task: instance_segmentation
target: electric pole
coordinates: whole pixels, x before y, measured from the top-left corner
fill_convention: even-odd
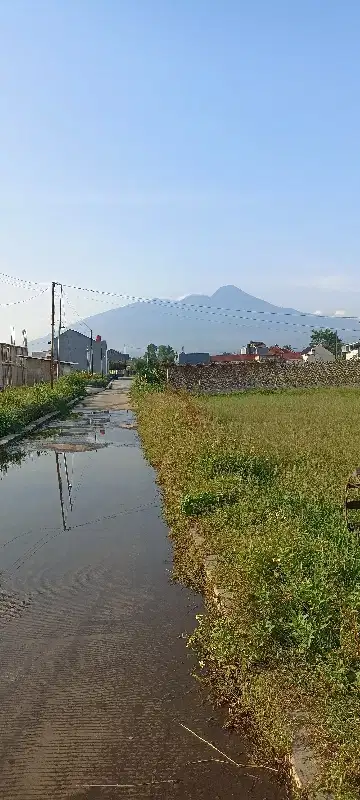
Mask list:
[[[62,284],[57,284],[60,285],[59,311],[59,323],[57,343],[57,380],[60,376],[60,339],[62,327],[62,295],[63,289]]]
[[[93,331],[94,330],[90,329],[90,373],[92,376],[94,371],[93,366],[94,361],[93,356]]]
[[[51,388],[53,388],[54,380],[54,338],[55,316],[55,288],[56,284],[53,280],[51,288],[51,342],[50,365],[50,382]]]

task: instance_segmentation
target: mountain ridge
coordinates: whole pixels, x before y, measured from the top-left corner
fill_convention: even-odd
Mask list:
[[[191,294],[177,301],[155,298],[151,301],[138,301],[84,318],[84,323],[93,330],[94,337],[98,334],[107,341],[108,347],[122,350],[125,344],[127,351],[134,355],[145,348],[150,341],[156,344],[170,344],[177,350],[217,353],[237,351],[250,340],[261,340],[269,344],[290,344],[296,348],[304,347],[309,343],[312,327],[335,327],[333,317],[320,318],[315,315],[275,305],[245,292],[233,285],[223,285],[212,294]],[[37,340],[30,345],[34,349],[41,349],[48,340],[48,336]],[[70,328],[84,330],[80,323],[74,323]],[[342,326],[350,328],[350,324]]]

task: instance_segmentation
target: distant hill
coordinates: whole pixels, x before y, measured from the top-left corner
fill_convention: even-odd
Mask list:
[[[269,344],[289,344],[296,348],[305,347],[309,342],[312,326],[335,327],[335,318],[320,319],[314,315],[296,316],[299,312],[294,309],[275,306],[232,285],[220,287],[213,295],[190,295],[176,302],[159,299],[148,302],[136,302],[123,307],[112,309],[85,319],[86,323],[93,329],[94,336],[99,334],[106,340],[109,347],[122,350],[125,344],[127,352],[136,354],[138,348],[144,349],[149,342],[157,344],[171,344],[178,352],[183,346],[186,352],[197,351],[216,353],[237,351],[250,340],[262,340]],[[31,344],[34,349],[41,349],[48,341],[48,336]],[[353,328],[356,323],[339,320],[339,326]],[[356,338],[356,334],[345,334],[340,332],[340,337],[349,340]],[[77,323],[70,327],[84,331]]]

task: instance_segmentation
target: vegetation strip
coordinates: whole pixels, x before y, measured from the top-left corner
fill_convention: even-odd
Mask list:
[[[74,373],[68,376],[60,378],[52,389],[48,383],[43,383],[30,387],[6,388],[0,395],[0,438],[22,432],[24,428],[42,417],[52,413],[65,411],[68,405],[72,400],[81,399],[85,394],[85,387],[88,382],[88,376],[82,373]]]
[[[360,463],[360,435],[357,422],[360,391],[356,389],[290,390],[275,394],[271,393],[194,398],[185,393],[136,389],[134,393],[140,432],[147,455],[156,468],[163,491],[165,511],[175,545],[176,575],[207,594],[204,559],[209,558],[218,591],[227,597],[226,612],[217,609],[212,596],[190,642],[199,655],[200,676],[221,701],[228,703],[231,724],[242,728],[246,722],[261,753],[283,761],[302,735],[315,753],[319,768],[312,787],[331,792],[337,800],[353,800],[360,795],[360,562],[359,532],[346,528],[342,508],[344,487],[348,474]]]

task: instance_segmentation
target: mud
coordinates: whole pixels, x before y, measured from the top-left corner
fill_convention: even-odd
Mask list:
[[[114,388],[88,398],[70,419],[54,423],[54,434],[22,442],[22,455],[17,460],[13,452],[0,481],[0,606],[13,612],[0,615],[0,796],[6,800],[48,800],[56,798],[132,798],[175,799],[282,798],[283,792],[272,772],[248,766],[247,742],[223,729],[221,714],[212,710],[191,674],[193,662],[184,637],[195,628],[195,615],[201,611],[201,599],[182,587],[171,583],[171,550],[161,513],[154,473],[143,458],[129,405],[126,382],[117,381]],[[49,450],[47,444],[64,444],[64,440],[86,447],[69,453]],[[240,766],[234,765],[193,734],[211,742]],[[89,450],[89,443],[108,445]]]

